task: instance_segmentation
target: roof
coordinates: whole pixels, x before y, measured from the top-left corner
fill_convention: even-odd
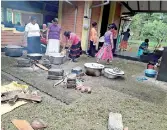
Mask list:
[[[128,14],[143,13],[167,13],[167,1],[125,1],[120,3],[123,5],[122,11],[123,9],[122,13],[124,14]]]
[[[44,10],[48,12],[54,12],[52,13],[58,12],[59,1],[31,1],[33,0],[25,1],[19,1],[21,0],[15,1],[6,1],[8,0],[4,1],[4,0],[1,2],[1,6],[3,7],[10,8],[18,10],[30,11],[35,12],[41,12],[41,10]]]

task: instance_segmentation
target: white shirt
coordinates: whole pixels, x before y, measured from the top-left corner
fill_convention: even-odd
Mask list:
[[[28,34],[28,37],[39,36],[40,36],[40,29],[38,24],[36,23],[34,26],[32,23],[28,23],[25,28],[25,32],[29,33]]]

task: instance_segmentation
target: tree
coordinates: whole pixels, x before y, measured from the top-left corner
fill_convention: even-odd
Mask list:
[[[144,24],[144,26],[142,30],[142,34],[144,38],[147,38],[157,41],[157,43],[160,43],[162,41],[166,41],[167,39],[167,24],[166,24],[161,21],[154,20],[153,22],[149,21],[148,22]]]
[[[150,38],[158,42],[160,42],[162,40],[166,40],[165,35],[167,35],[166,30],[167,30],[166,26],[167,22],[167,14],[165,13],[138,13],[140,14],[136,14],[133,18],[130,26],[131,30],[132,31],[134,35],[133,34],[132,39],[139,40],[142,38],[142,39],[149,38]],[[159,38],[157,37],[160,36]],[[161,37],[163,36],[164,38]]]

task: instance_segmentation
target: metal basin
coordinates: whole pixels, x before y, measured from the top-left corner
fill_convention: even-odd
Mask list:
[[[158,72],[152,69],[146,69],[145,72],[145,76],[153,78],[156,76],[157,73]]]
[[[39,53],[30,53],[32,54],[27,54],[27,58],[28,57],[33,60],[40,60],[41,59],[43,55]]]
[[[5,47],[5,54],[6,56],[15,57],[21,57],[23,54],[23,47],[15,45],[9,45]]]
[[[84,65],[85,69],[85,73],[90,76],[97,76],[97,77],[101,75],[102,74],[102,70],[103,70],[105,66],[101,64],[95,63],[85,63]]]
[[[60,54],[62,53],[54,53],[49,55],[49,60],[51,64],[59,65],[65,63],[63,62],[65,57],[66,56],[62,55]]]
[[[115,72],[116,68],[105,68],[104,71],[104,76],[110,79],[115,79],[116,78],[124,75],[124,72],[122,70],[116,71]]]

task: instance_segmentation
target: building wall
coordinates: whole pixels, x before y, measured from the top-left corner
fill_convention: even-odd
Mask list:
[[[92,25],[92,22],[97,22],[98,24],[98,32],[100,32],[101,22],[100,18],[101,14],[101,8],[103,7],[95,7],[97,8],[92,8],[92,12],[91,23]],[[101,4],[101,1],[93,1],[92,4],[94,5]],[[99,26],[99,24],[100,24],[100,25]]]
[[[24,43],[24,33],[18,32],[16,33],[14,29],[13,30],[11,29],[9,30],[1,30],[1,45],[4,46],[9,45],[13,45],[26,46],[26,43]]]
[[[63,34],[65,30],[69,31],[74,32],[74,24],[75,12],[75,8],[66,2],[63,2],[62,9],[62,17],[61,22],[62,32]],[[76,33],[81,39],[82,33],[83,20],[84,14],[84,3],[86,2],[82,1],[71,1],[77,6],[78,6],[77,20],[76,23]]]

